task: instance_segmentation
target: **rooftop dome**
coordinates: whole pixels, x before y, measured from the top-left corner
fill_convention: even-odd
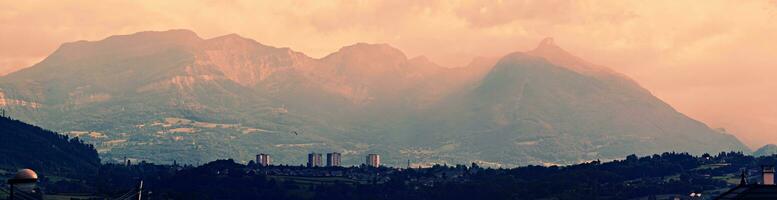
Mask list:
[[[19,170],[13,178],[13,179],[22,180],[37,180],[38,178],[38,177],[37,173],[30,169],[23,169]]]

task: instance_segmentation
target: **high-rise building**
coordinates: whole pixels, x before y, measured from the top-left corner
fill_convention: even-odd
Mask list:
[[[310,167],[319,167],[323,166],[322,163],[322,155],[319,153],[312,153],[308,154],[308,161],[307,166]]]
[[[330,167],[341,166],[341,154],[337,152],[333,152],[331,153],[327,153],[326,164],[327,167]]]
[[[272,160],[269,154],[262,154],[264,153],[256,155],[256,164],[259,166],[263,166],[263,167],[271,165]]]
[[[380,165],[380,156],[377,154],[369,154],[366,156],[366,160],[365,164],[370,167],[379,167]]]

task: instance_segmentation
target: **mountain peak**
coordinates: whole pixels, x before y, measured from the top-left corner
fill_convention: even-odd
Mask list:
[[[574,59],[579,59],[557,45],[553,37],[547,37],[540,41],[536,48],[528,52],[529,54],[537,56],[544,57],[547,59],[551,57],[555,57],[568,59],[569,58],[574,57]]]
[[[773,144],[767,144],[757,150],[752,154],[755,156],[769,156],[775,154],[777,154],[777,145]]]
[[[148,41],[173,42],[189,43],[197,41],[202,40],[196,33],[190,30],[184,29],[173,29],[165,31],[147,31],[139,32],[127,35],[121,35],[111,36],[102,41],[109,41],[116,40],[125,41],[129,40]]]
[[[264,48],[269,48],[276,49],[273,47],[267,46],[260,43],[252,39],[240,36],[240,35],[234,33],[230,34],[224,35],[205,40],[205,44],[212,47],[216,46],[221,48],[234,49],[243,49]]]
[[[413,57],[407,61],[410,66],[424,68],[442,68],[441,66],[437,64],[432,61],[427,57],[422,55],[422,56]]]
[[[341,48],[338,52],[361,52],[369,54],[383,54],[395,56],[401,55],[403,57],[407,58],[402,51],[388,44],[384,43],[376,43],[378,44],[366,43],[361,42],[352,45]]]
[[[199,36],[194,31],[186,29],[169,29],[171,30],[161,31],[153,31],[139,32],[142,33],[153,33],[170,35],[188,37],[195,37],[199,38]]]
[[[94,44],[106,44],[106,45],[118,43],[129,43],[133,44],[138,43],[149,43],[153,44],[158,43],[195,43],[202,40],[195,32],[185,29],[172,29],[165,31],[145,31],[122,35],[113,35],[101,40],[94,41],[80,40],[72,42],[66,42],[61,45],[61,47],[67,47],[80,46]]]
[[[53,53],[46,58],[41,63],[64,61],[74,61],[82,59],[105,57],[127,56],[128,57],[142,55],[151,55],[171,48],[186,49],[197,45],[202,39],[194,31],[183,29],[173,29],[165,31],[146,31],[123,35],[114,35],[101,40],[93,41],[80,40],[75,42],[70,42],[64,43]]]
[[[394,47],[384,43],[377,44],[363,43],[357,43],[352,45],[343,47],[336,52],[329,55],[324,58],[326,60],[340,58],[340,59],[355,60],[362,60],[365,62],[371,62],[384,61],[396,63],[397,62],[403,62],[407,61],[406,55],[400,50]]]
[[[572,54],[558,46],[555,41],[553,37],[546,37],[540,42],[536,48],[526,53],[529,55],[541,57],[552,63],[552,64],[564,67],[570,70],[585,74],[591,74],[597,72],[611,72],[613,71],[604,67],[594,65]]]
[[[543,39],[535,49],[535,51],[539,49],[560,49],[555,43],[554,38],[552,37],[547,37]]]
[[[231,33],[231,34],[224,35],[209,39],[207,40],[212,41],[254,41],[254,40],[247,38],[241,36],[235,33]]]

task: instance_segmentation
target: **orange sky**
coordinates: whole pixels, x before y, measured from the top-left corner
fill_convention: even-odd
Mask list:
[[[96,40],[117,34],[126,34],[145,30],[190,29],[207,38],[235,32],[268,45],[292,48],[314,57],[321,57],[343,46],[358,42],[389,43],[411,56],[425,55],[432,60],[447,66],[462,66],[474,56],[498,56],[510,52],[531,49],[542,37],[553,36],[560,46],[594,63],[605,65],[630,76],[679,110],[714,127],[724,127],[752,147],[777,142],[777,27],[777,0],[727,1],[629,1],[483,0],[345,1],[211,1],[0,1],[0,72],[4,73],[34,64],[65,42],[79,40]]]

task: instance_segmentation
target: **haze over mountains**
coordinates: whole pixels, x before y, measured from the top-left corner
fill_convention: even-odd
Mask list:
[[[630,79],[607,68],[589,63],[563,50],[550,39],[543,40],[534,51],[512,53],[501,58],[480,58],[460,68],[441,67],[423,57],[409,58],[400,50],[384,44],[353,44],[320,59],[313,58],[287,48],[270,47],[234,34],[204,40],[186,29],[160,32],[146,32],[110,37],[100,41],[66,43],[39,64],[0,78],[0,105],[15,117],[95,143],[104,160],[118,160],[124,157],[160,162],[200,162],[228,157],[246,161],[261,152],[272,154],[275,161],[289,164],[302,163],[306,152],[343,152],[345,164],[359,164],[366,153],[380,153],[388,164],[404,164],[408,159],[415,164],[476,162],[498,166],[557,163],[564,164],[597,159],[611,159],[634,153],[647,154],[671,151],[686,151],[694,153],[749,150],[733,136],[716,131],[678,112]]]

